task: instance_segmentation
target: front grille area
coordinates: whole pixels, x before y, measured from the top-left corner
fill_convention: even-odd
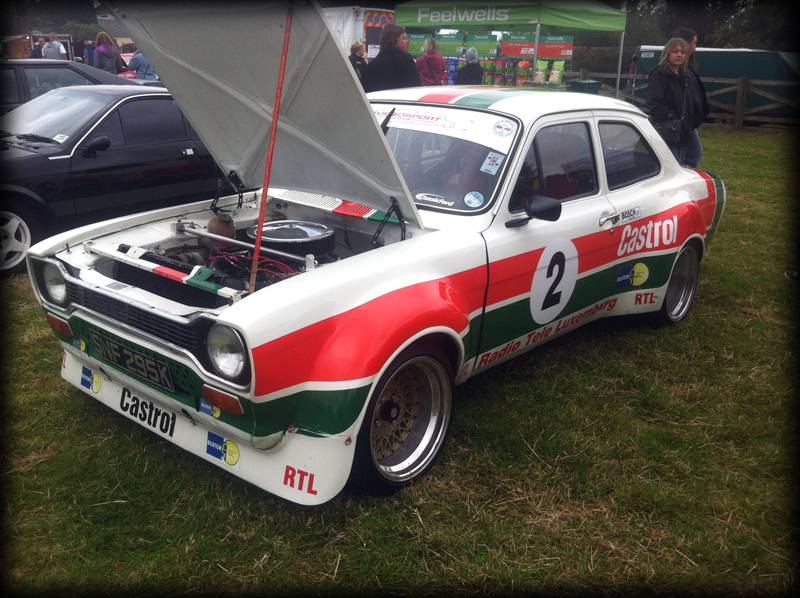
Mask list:
[[[209,320],[201,319],[190,324],[182,324],[160,316],[154,310],[142,309],[87,288],[68,280],[67,287],[69,302],[75,305],[79,305],[143,332],[188,350],[198,356],[204,353],[203,348],[208,330],[211,324]]]

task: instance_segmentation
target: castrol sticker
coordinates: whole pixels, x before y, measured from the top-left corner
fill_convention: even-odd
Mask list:
[[[638,252],[644,249],[652,250],[671,246],[678,239],[678,218],[676,214],[669,219],[650,221],[639,226],[626,225],[622,231],[616,255],[619,257]]]

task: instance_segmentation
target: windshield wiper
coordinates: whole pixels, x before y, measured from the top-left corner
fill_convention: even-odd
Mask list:
[[[39,135],[37,134],[30,133],[26,134],[17,134],[16,136],[20,139],[31,141],[38,141],[42,142],[58,144],[57,140],[44,136]]]

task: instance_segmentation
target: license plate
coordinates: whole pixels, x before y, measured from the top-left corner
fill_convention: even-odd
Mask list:
[[[154,384],[174,392],[175,388],[170,370],[167,364],[125,346],[101,334],[94,330],[90,330],[89,333],[94,351],[98,356],[119,366],[125,370]]]

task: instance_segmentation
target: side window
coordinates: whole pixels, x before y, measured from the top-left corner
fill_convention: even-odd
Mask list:
[[[639,131],[630,124],[613,122],[600,122],[599,130],[609,190],[615,190],[654,176],[660,172],[661,166],[655,154]]]
[[[2,68],[0,71],[0,103],[5,104],[12,104],[20,102],[20,99],[15,72],[13,68]]]
[[[89,141],[98,137],[105,136],[111,140],[111,149],[120,147],[124,145],[124,140],[122,127],[119,115],[117,111],[109,113],[102,122],[92,133],[86,140]]]
[[[570,123],[545,127],[537,133],[533,143],[527,154],[512,195],[509,207],[512,212],[523,209],[525,196],[533,195],[541,195],[565,201],[591,195],[598,191],[597,177],[589,128],[587,123]]]
[[[67,68],[24,68],[26,82],[32,99],[52,89],[68,86],[93,84],[93,82],[78,73]]]
[[[135,145],[168,142],[187,138],[187,134],[184,124],[184,120],[176,103],[170,98],[148,98],[129,101],[118,108],[126,141],[129,146]]]

